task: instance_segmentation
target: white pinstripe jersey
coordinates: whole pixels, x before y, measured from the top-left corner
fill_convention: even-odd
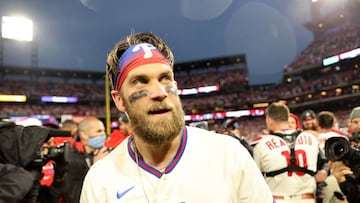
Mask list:
[[[140,160],[137,165],[134,151],[130,147],[132,137],[127,138],[115,149],[108,155],[94,164],[90,169],[85,179],[80,200],[81,203],[113,203],[117,202],[122,203],[142,203],[146,202],[157,203],[198,203],[202,202],[211,203],[246,203],[254,202],[269,203],[273,202],[271,193],[254,161],[245,148],[235,139],[229,136],[216,134],[199,128],[189,127],[185,127],[182,134],[182,138],[180,146],[174,158],[167,167],[164,174]]]

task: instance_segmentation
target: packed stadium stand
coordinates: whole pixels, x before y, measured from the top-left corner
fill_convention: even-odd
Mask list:
[[[293,113],[300,115],[305,109],[312,109],[316,112],[326,110],[334,112],[338,119],[340,127],[346,127],[347,118],[351,109],[359,105],[360,91],[360,50],[360,23],[358,14],[340,15],[336,25],[326,22],[326,17],[314,19],[306,25],[314,34],[314,41],[290,64],[284,68],[283,79],[277,83],[272,84],[250,85],[248,78],[248,70],[245,54],[206,59],[178,64],[174,66],[175,76],[179,89],[190,94],[180,94],[186,115],[255,109],[265,109],[269,103],[277,101],[284,101]],[[104,72],[84,72],[73,70],[41,68],[18,67],[3,65],[0,69],[0,94],[26,95],[27,101],[23,103],[13,102],[1,102],[0,109],[0,118],[8,118],[13,115],[22,115],[45,114],[53,115],[57,118],[64,114],[77,115],[94,115],[105,120],[105,88]],[[250,138],[260,133],[265,127],[264,117],[260,115],[239,117],[239,124],[244,136]],[[41,96],[58,96],[77,97],[77,103],[50,103],[41,101]],[[209,124],[209,129],[217,131],[221,128],[225,118],[205,118]],[[337,56],[355,49],[350,57],[340,59],[332,64],[323,65],[323,60],[328,57]],[[111,115],[113,121],[118,117],[118,111],[111,102]],[[210,86],[218,88],[202,91],[198,91]],[[345,9],[354,9],[346,7]]]

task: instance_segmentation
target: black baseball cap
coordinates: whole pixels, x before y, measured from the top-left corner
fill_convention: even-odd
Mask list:
[[[223,124],[223,128],[226,129],[233,129],[231,130],[238,128],[239,128],[239,124],[237,123],[237,119],[227,119]]]
[[[316,115],[314,111],[312,110],[305,110],[301,115],[300,119],[302,120],[306,120],[315,119],[316,117]]]

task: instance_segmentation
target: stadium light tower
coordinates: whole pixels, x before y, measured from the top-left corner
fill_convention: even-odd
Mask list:
[[[2,16],[1,23],[1,27],[0,50],[0,64],[3,65],[4,61],[4,47],[3,43],[7,40],[13,40],[29,42],[31,43],[31,63],[32,67],[37,67],[38,63],[38,52],[37,45],[33,39],[33,21],[24,17],[10,16]]]

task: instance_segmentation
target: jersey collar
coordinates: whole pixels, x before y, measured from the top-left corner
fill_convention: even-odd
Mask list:
[[[159,178],[164,174],[167,174],[171,172],[175,167],[180,160],[185,150],[186,145],[187,141],[187,129],[185,126],[182,131],[181,139],[179,147],[174,157],[170,163],[166,167],[164,172],[163,173],[160,171],[154,168],[146,163],[141,159],[138,160],[138,164],[136,161],[136,155],[134,151],[131,147],[131,143],[133,139],[133,136],[129,137],[127,145],[129,155],[134,162],[136,164],[143,169]]]

